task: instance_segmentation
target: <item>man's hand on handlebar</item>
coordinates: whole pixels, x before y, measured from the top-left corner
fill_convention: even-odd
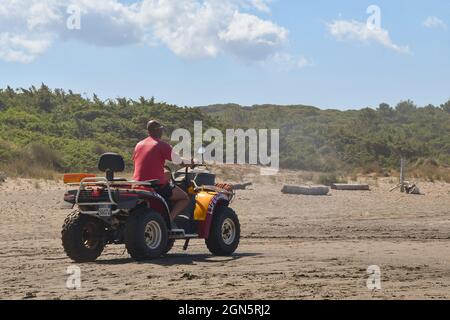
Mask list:
[[[185,168],[188,168],[193,169],[200,166],[206,166],[204,165],[206,164],[198,162],[197,164],[194,158],[188,159],[183,158],[176,154],[173,154],[172,157],[172,162]]]
[[[181,164],[182,167],[187,168],[193,169],[197,166],[196,165],[194,161],[194,159],[188,160],[183,159],[182,163]]]

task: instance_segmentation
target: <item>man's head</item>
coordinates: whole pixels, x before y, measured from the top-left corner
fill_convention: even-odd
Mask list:
[[[147,127],[148,132],[151,137],[160,139],[162,137],[163,133],[164,126],[162,126],[159,122],[155,120],[152,120],[148,122]]]

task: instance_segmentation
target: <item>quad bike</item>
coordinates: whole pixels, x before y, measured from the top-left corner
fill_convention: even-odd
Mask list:
[[[62,230],[62,244],[67,255],[76,262],[91,262],[97,260],[107,244],[125,244],[127,251],[134,260],[144,260],[158,258],[170,251],[176,240],[184,240],[184,251],[188,248],[190,239],[204,239],[207,247],[213,255],[224,256],[232,255],[237,248],[240,240],[240,224],[237,215],[229,206],[234,196],[232,188],[226,185],[215,185],[215,175],[195,169],[183,169],[172,174],[173,182],[187,192],[191,200],[190,205],[176,219],[174,224],[170,223],[169,213],[172,205],[156,192],[159,181],[155,180],[142,182],[130,181],[114,177],[114,173],[125,171],[124,159],[118,154],[108,153],[101,156],[98,165],[99,170],[106,173],[106,177],[83,174],[69,174],[64,176],[64,182],[69,185],[76,185],[79,189],[68,191],[64,196],[64,201],[77,209],[66,218]]]

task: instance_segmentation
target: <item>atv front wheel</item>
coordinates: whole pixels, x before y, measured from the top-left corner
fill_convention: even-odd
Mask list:
[[[234,210],[228,207],[222,207],[215,213],[208,239],[205,240],[206,245],[211,253],[218,256],[229,256],[233,254],[237,248],[240,240],[240,225],[239,220]]]
[[[128,219],[125,228],[125,242],[126,248],[131,257],[137,261],[157,258],[161,256],[167,248],[168,240],[168,231],[166,223],[162,216],[158,213],[147,208],[142,208],[133,213]]]
[[[105,228],[104,224],[101,220],[82,214],[76,211],[67,216],[62,228],[62,243],[65,251],[69,258],[76,262],[82,263],[95,261],[102,253],[106,244],[105,237]]]

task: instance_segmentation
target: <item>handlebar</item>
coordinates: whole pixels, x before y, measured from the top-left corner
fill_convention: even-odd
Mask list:
[[[188,173],[188,169],[194,169],[198,167],[203,167],[207,168],[207,164],[203,162],[201,163],[195,163],[194,159],[192,159],[190,164],[186,164],[184,163],[180,164],[181,167],[183,167],[175,172],[180,172],[181,170],[185,170],[186,173]]]

